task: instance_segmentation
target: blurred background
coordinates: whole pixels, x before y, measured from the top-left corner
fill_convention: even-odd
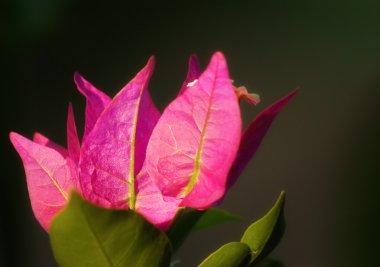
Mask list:
[[[35,220],[30,207],[22,163],[9,141],[8,133],[14,130],[29,138],[36,130],[65,145],[65,127],[68,101],[73,101],[78,124],[82,130],[85,103],[83,97],[77,92],[73,82],[73,73],[78,70],[97,87],[112,96],[143,66],[150,55],[155,54],[157,61],[156,70],[150,86],[151,95],[161,110],[175,97],[186,75],[188,55],[197,53],[204,68],[214,51],[220,50],[226,55],[235,85],[245,85],[252,92],[259,93],[263,101],[256,107],[242,104],[243,115],[246,123],[269,104],[300,86],[302,90],[277,118],[255,157],[236,186],[231,190],[222,206],[231,212],[244,216],[244,221],[226,223],[213,229],[195,233],[187,242],[178,256],[184,266],[196,266],[210,253],[226,242],[238,240],[245,228],[254,220],[262,216],[272,205],[282,189],[287,191],[286,215],[288,228],[284,238],[272,255],[291,267],[380,266],[379,254],[380,184],[380,2],[375,0],[349,1],[258,0],[244,1],[161,1],[148,2],[69,0],[3,0],[0,8],[1,52],[1,97],[0,159],[1,165],[0,204],[0,266],[55,266],[47,235]]]

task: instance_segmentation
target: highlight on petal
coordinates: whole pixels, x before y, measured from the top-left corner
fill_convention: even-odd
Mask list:
[[[173,197],[164,197],[159,189],[153,182],[146,171],[144,171],[144,166],[143,169],[136,178],[137,188],[136,207],[136,211],[145,217],[146,219],[159,228],[164,231],[168,229],[176,214],[181,200]]]
[[[196,83],[201,73],[199,63],[198,56],[197,58],[196,54],[192,54],[189,59],[187,76],[180,90],[179,95],[180,95],[189,87],[190,87],[195,83]]]
[[[67,149],[55,143],[45,136],[40,133],[36,132],[33,137],[33,141],[38,144],[44,146],[51,148],[55,150],[59,153],[65,158],[68,156],[68,152]]]
[[[147,171],[164,195],[183,199],[181,206],[186,206],[201,209],[207,208],[223,196],[228,172],[233,162],[239,145],[241,133],[241,122],[239,106],[228,72],[227,64],[223,55],[219,52],[214,54],[209,65],[204,73],[199,78],[197,82],[190,86],[170,104],[165,110],[153,132],[147,148],[146,163]]]
[[[33,211],[37,219],[43,228],[48,231],[52,219],[63,207],[67,202],[69,191],[73,186],[71,172],[64,157],[60,153],[53,149],[33,142],[22,136],[13,132],[10,135],[10,140],[19,154],[23,162],[27,180],[28,189]]]
[[[289,101],[298,93],[299,89],[296,89],[288,95],[282,98],[274,103],[268,107],[257,116],[250,124],[243,134],[239,149],[234,163],[230,170],[227,182],[227,187],[229,188],[234,185],[236,181],[243,171],[246,166],[257,150],[260,144],[276,116]]]
[[[133,210],[135,201],[135,176],[140,170],[144,161],[146,148],[151,133],[160,115],[150,98],[147,87],[154,68],[154,59],[152,56],[147,64],[115,97],[99,117],[93,129],[84,141],[82,145],[79,174],[81,186],[84,197],[91,201],[104,207],[123,208],[131,207]]]
[[[86,112],[85,125],[84,134],[82,139],[84,140],[93,128],[98,118],[103,111],[108,105],[111,101],[110,97],[109,97],[101,91],[96,88],[79,74],[77,71],[74,75],[74,80],[76,84],[78,89],[86,98]]]
[[[78,136],[77,131],[74,115],[73,108],[71,103],[69,103],[68,113],[67,126],[67,144],[69,156],[76,164],[78,164],[80,155],[80,144]]]

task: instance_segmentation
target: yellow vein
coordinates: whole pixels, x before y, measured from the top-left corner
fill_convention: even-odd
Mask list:
[[[35,158],[27,152],[30,158],[31,157],[39,166],[49,177],[55,186],[61,194],[65,199],[66,200],[68,200],[68,196],[65,191],[61,188],[58,182],[48,170]]]
[[[200,174],[201,160],[202,149],[203,147],[206,130],[211,111],[212,99],[214,94],[216,79],[216,77],[214,77],[212,88],[212,91],[209,98],[208,108],[207,111],[206,116],[203,127],[201,132],[201,136],[200,141],[195,159],[195,162],[194,171],[185,191],[185,196],[187,196],[192,190],[197,181]],[[215,69],[218,69],[218,65],[217,68]]]
[[[129,183],[129,195],[128,200],[129,208],[132,210],[136,209],[135,208],[136,199],[135,184],[135,174],[134,170],[135,164],[135,144],[136,132],[140,107],[141,99],[144,92],[146,88],[147,79],[145,77],[145,80],[142,85],[139,96],[138,96],[136,108],[133,123],[133,125],[131,137],[131,144],[130,165],[130,173],[128,181]]]

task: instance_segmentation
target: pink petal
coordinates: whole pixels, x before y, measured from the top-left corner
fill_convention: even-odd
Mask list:
[[[174,198],[168,197],[164,197],[158,187],[154,184],[152,180],[149,176],[146,171],[142,170],[137,177],[137,186],[136,211],[145,217],[149,221],[160,229],[165,231],[169,227],[175,216],[178,210],[178,207],[181,200]]]
[[[51,148],[55,150],[59,153],[65,158],[68,156],[68,151],[63,147],[55,143],[49,139],[45,136],[41,134],[36,132],[33,137],[33,141],[38,144],[44,146]]]
[[[71,172],[64,157],[59,153],[53,149],[33,142],[16,133],[10,133],[10,139],[22,159],[27,179],[28,189],[33,211],[37,219],[44,229],[48,231],[52,219],[63,207],[67,202],[69,190],[73,187]]]
[[[80,155],[80,145],[78,136],[77,131],[74,114],[73,112],[73,108],[71,103],[69,103],[68,113],[67,126],[67,140],[68,152],[71,159],[77,164],[78,164]]]
[[[239,145],[241,133],[241,122],[239,106],[228,72],[227,66],[224,56],[220,53],[215,53],[205,72],[200,76],[198,81],[191,85],[167,107],[154,130],[148,145],[146,162],[147,171],[154,180],[164,195],[176,198],[184,198],[182,205],[200,209],[207,208],[214,202],[221,198],[225,191],[225,185],[228,172],[234,160]]]
[[[83,139],[84,140],[93,128],[98,118],[103,111],[111,101],[110,97],[109,97],[101,91],[96,88],[90,83],[86,80],[77,72],[74,75],[74,80],[76,84],[78,89],[86,98],[86,113],[85,128],[84,132]]]
[[[284,106],[298,93],[299,89],[296,89],[288,95],[282,98],[274,103],[268,107],[257,116],[251,123],[244,133],[241,141],[237,156],[233,165],[230,171],[227,183],[228,188],[234,185],[234,184],[243,171],[246,166],[257,150],[274,119]]]
[[[189,85],[197,79],[199,78],[201,72],[200,70],[199,61],[196,55],[194,54],[190,56],[188,66],[188,71],[187,76],[180,90],[179,95],[180,95],[186,90]]]
[[[152,57],[148,62],[144,69],[139,72],[134,79],[127,84],[112,101],[100,116],[92,131],[84,141],[82,146],[80,164],[80,182],[83,193],[86,198],[93,202],[106,207],[123,208],[128,207],[128,200],[131,195],[133,199],[134,179],[136,175],[141,169],[145,156],[146,147],[151,133],[160,115],[151,100],[147,88],[149,80],[154,68],[154,58]],[[129,184],[133,186],[131,193]]]

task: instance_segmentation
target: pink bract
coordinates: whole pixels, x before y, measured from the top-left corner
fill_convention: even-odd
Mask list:
[[[67,147],[69,157],[74,161],[76,165],[79,163],[80,153],[81,149],[79,140],[75,121],[73,108],[71,103],[69,103],[68,113],[67,126]]]
[[[74,176],[71,171],[64,156],[52,148],[35,143],[15,133],[11,133],[10,138],[12,142],[23,161],[27,179],[27,183],[33,211],[36,217],[44,229],[48,230],[51,221],[54,215],[62,209],[66,203],[69,197],[69,191],[77,181],[73,181]]]
[[[212,58],[210,63],[199,79],[189,83],[187,87],[165,110],[153,132],[148,145],[146,159],[147,171],[164,195],[183,199],[182,205],[195,208],[204,209],[209,207],[223,196],[228,172],[234,160],[239,145],[241,132],[241,117],[238,102],[228,73],[226,61],[221,53],[216,53]]]
[[[167,230],[180,207],[190,207],[198,209],[206,209],[221,201],[227,189],[233,185],[255,152],[276,115],[297,92],[297,90],[272,105],[255,118],[243,135],[241,129],[241,118],[239,106],[239,98],[245,99],[252,104],[257,104],[259,99],[257,95],[249,94],[244,87],[235,88],[232,84],[225,59],[222,53],[217,52],[213,56],[206,70],[201,74],[197,56],[190,56],[188,73],[177,97],[168,106],[161,115],[151,100],[148,90],[148,84],[154,68],[154,58],[151,57],[145,67],[112,99],[92,85],[77,72],[74,77],[78,90],[86,97],[86,114],[84,132],[81,145],[78,137],[72,105],[69,105],[67,124],[67,149],[53,142],[42,134],[36,133],[32,141],[15,133],[10,133],[10,139],[23,161],[32,207],[36,218],[47,231],[53,218],[66,204],[69,198],[70,190],[75,189],[86,199],[102,207],[118,209],[131,209],[135,210],[160,229]]]
[[[91,132],[98,118],[105,108],[111,101],[110,97],[105,94],[101,91],[96,88],[79,74],[77,71],[74,75],[74,80],[76,84],[78,89],[86,98],[86,109],[85,126],[83,140]]]
[[[147,90],[148,83],[154,67],[154,60],[152,57],[146,65],[114,98],[99,117],[92,131],[86,138],[82,147],[80,165],[80,182],[83,193],[85,197],[95,203],[105,207],[120,208],[127,208],[134,205],[135,192],[135,178],[142,166],[145,156],[146,147],[151,133],[159,117],[159,113],[152,103]]]

